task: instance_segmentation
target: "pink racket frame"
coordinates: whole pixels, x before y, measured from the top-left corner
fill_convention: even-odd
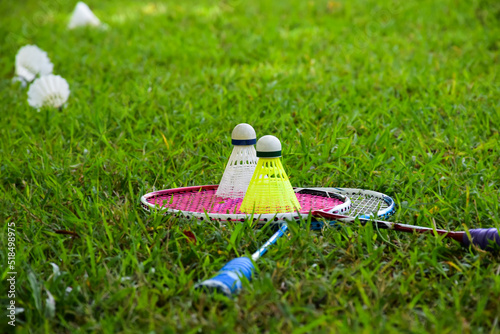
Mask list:
[[[169,189],[148,193],[141,197],[142,208],[149,212],[155,210],[162,212],[166,214],[175,215],[189,219],[195,218],[202,221],[207,220],[226,222],[229,221],[238,221],[243,222],[247,219],[251,219],[260,223],[290,221],[308,217],[311,211],[319,211],[332,214],[341,214],[349,212],[351,205],[351,201],[348,196],[325,191],[312,190],[308,190],[312,194],[305,194],[299,193],[305,189],[296,190],[297,196],[301,203],[302,209],[298,212],[281,213],[271,214],[259,214],[245,213],[233,208],[239,208],[242,199],[238,199],[222,198],[215,195],[218,185],[206,185],[199,186]],[[173,197],[182,193],[189,194],[195,192],[203,192],[206,196],[206,200],[210,207],[208,208],[204,207],[204,212],[189,211],[189,199],[183,199],[182,196]],[[321,197],[322,204],[312,207],[311,202],[318,199],[312,197]],[[163,205],[164,201],[170,201],[175,208],[170,208]],[[314,195],[314,192],[325,194],[327,196]],[[232,208],[229,214],[228,206]]]

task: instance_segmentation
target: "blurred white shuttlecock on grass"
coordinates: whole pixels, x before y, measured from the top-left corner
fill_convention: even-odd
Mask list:
[[[46,52],[42,50],[35,45],[27,45],[20,48],[16,56],[15,64],[15,68],[16,76],[21,78],[26,81],[29,82],[33,81],[37,75],[41,76],[51,74],[53,70],[53,65],[48,57]]]
[[[236,125],[232,133],[232,143],[234,147],[219,185],[216,195],[220,197],[231,198],[242,198],[244,197],[250,181],[256,167],[258,160],[254,146],[256,142],[256,133],[251,125],[244,123]]]
[[[78,2],[76,5],[68,24],[68,29],[73,29],[79,27],[88,26],[92,26],[97,27],[102,25],[99,19],[84,2]]]
[[[59,108],[67,101],[70,93],[69,85],[65,79],[58,75],[54,75],[50,74],[50,75],[43,76],[35,80],[30,86],[28,92],[28,102],[30,106],[39,109],[45,106]]]

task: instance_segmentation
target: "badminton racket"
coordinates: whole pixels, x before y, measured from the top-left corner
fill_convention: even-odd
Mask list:
[[[312,215],[321,216],[327,220],[332,220],[346,222],[351,222],[355,220],[352,216],[357,216],[363,226],[371,221],[375,228],[382,229],[389,229],[402,232],[421,233],[431,233],[435,232],[440,235],[444,235],[457,241],[467,247],[472,244],[484,250],[492,250],[491,243],[496,244],[500,246],[500,238],[498,230],[495,228],[469,229],[469,234],[464,231],[451,231],[398,223],[372,219],[360,212],[373,210],[374,206],[379,205],[375,199],[376,193],[369,191],[364,191],[365,194],[373,193],[371,202],[369,198],[358,197],[354,195],[360,189],[340,188],[310,188],[313,189],[322,189],[326,191],[335,191],[341,194],[348,195],[352,202],[351,210],[348,215],[330,214],[324,214],[319,212]],[[391,214],[384,213],[384,205],[388,204],[381,203],[382,206],[377,218],[386,219]],[[361,209],[362,203],[371,207]],[[390,213],[394,213],[393,209]]]
[[[284,222],[288,220],[300,221],[310,216],[311,212],[329,214],[343,214],[349,212],[351,205],[350,197],[336,192],[329,192],[319,189],[298,189],[294,191],[301,208],[296,212],[268,214],[256,214],[241,212],[239,208],[242,202],[242,198],[223,198],[216,195],[217,185],[169,189],[149,193],[141,197],[142,207],[149,212],[153,210],[188,219],[196,219],[200,221],[243,222],[247,219],[254,221],[259,228],[266,224]],[[231,260],[223,269],[224,272],[210,280],[200,283],[199,287],[204,286],[210,289],[216,289],[229,296],[241,289],[241,276],[251,278],[254,268],[252,261],[248,258],[243,257]],[[276,233],[253,257],[254,261],[264,254],[269,246],[275,243],[287,231],[287,225],[283,224]],[[321,227],[317,224],[316,228]]]
[[[256,214],[243,212],[239,210],[242,200],[241,198],[224,198],[216,195],[217,185],[200,186],[170,189],[149,193],[141,197],[142,206],[146,211],[157,210],[163,213],[174,215],[188,219],[196,219],[202,221],[237,222],[243,222],[247,219],[251,219],[258,225],[264,225],[269,222],[283,222],[287,220],[298,220],[309,217],[310,212],[343,214],[349,211],[351,204],[349,197],[342,194],[320,190],[304,189],[297,190],[295,194],[301,206],[300,210],[296,212],[265,214]]]
[[[364,225],[372,221],[374,228],[416,233],[436,233],[455,240],[467,247],[472,244],[484,250],[493,250],[495,242],[500,247],[500,238],[497,228],[470,229],[468,234],[464,231],[450,231],[398,223],[394,223],[375,219],[373,218],[387,218],[395,212],[394,202],[390,197],[380,193],[366,190],[347,188],[310,188],[318,190],[335,191],[350,197],[352,204],[349,216],[343,215],[319,212],[311,212],[313,217],[322,217],[333,222],[352,222],[357,218]],[[254,273],[255,269],[252,261],[246,257],[241,257],[229,261],[218,273],[215,277],[197,284],[197,288],[206,288],[219,291],[228,296],[235,294],[242,288],[241,279],[244,277],[250,281]],[[287,234],[288,227],[285,222],[276,233],[255,253],[250,257],[254,262],[267,252],[268,248],[275,243],[283,236]]]
[[[277,232],[254,253],[250,257],[241,257],[233,259],[226,264],[213,278],[206,280],[197,284],[196,288],[219,291],[229,297],[241,290],[243,277],[250,281],[254,274],[255,269],[254,262],[267,252],[270,246],[276,244],[279,239],[288,233],[288,224],[282,223]],[[367,219],[371,217],[386,218],[392,215],[395,210],[395,205],[393,199],[388,196],[378,192],[367,190],[348,188],[305,188],[307,189],[296,188],[295,191],[299,193],[302,191],[326,191],[329,193],[334,192],[348,197],[351,201],[351,207],[348,213],[349,216],[360,217]],[[319,217],[329,217],[335,214],[311,211],[313,219]],[[311,228],[321,228],[322,223],[320,220],[316,220],[311,223]],[[347,217],[342,214],[341,217]]]

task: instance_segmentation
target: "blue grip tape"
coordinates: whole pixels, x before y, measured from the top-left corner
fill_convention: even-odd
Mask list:
[[[500,247],[500,237],[497,228],[489,228],[487,229],[473,229],[469,230],[472,239],[472,243],[485,250],[492,250],[492,247],[490,245],[490,241],[494,241]],[[463,244],[466,246],[470,246],[471,242],[466,234],[464,234],[463,239]]]
[[[251,260],[246,257],[241,257],[229,261],[218,273],[215,277],[197,284],[196,288],[209,288],[224,293],[226,296],[230,296],[238,292],[242,289],[242,283],[241,278],[246,277],[250,282],[255,268]]]

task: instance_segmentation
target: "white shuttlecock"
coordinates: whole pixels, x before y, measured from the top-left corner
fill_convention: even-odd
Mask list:
[[[54,75],[50,74],[50,75],[40,77],[31,84],[28,91],[28,101],[29,105],[38,109],[44,106],[59,108],[67,101],[70,93],[69,85],[65,79],[58,75]]]
[[[68,29],[73,29],[78,27],[89,26],[94,26],[96,27],[101,25],[101,21],[97,17],[84,2],[78,2],[73,12],[68,25]]]
[[[216,195],[220,197],[231,198],[242,198],[244,197],[250,181],[256,167],[258,160],[254,146],[256,142],[256,133],[252,126],[245,123],[237,124],[232,133],[232,143],[234,147],[221,180],[217,191]]]
[[[53,70],[53,65],[48,57],[46,52],[42,50],[35,45],[27,45],[20,48],[16,56],[15,66],[16,68],[16,75],[26,81],[29,82],[33,81],[37,75],[41,76],[51,74]]]

